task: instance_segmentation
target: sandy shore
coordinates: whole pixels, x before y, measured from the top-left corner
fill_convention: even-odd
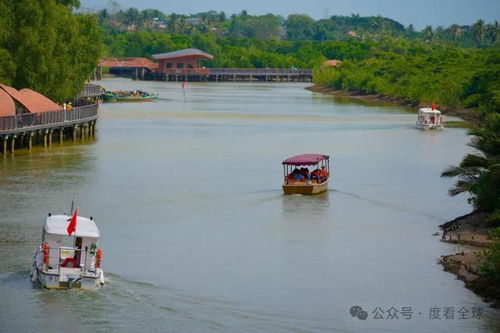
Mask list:
[[[380,94],[369,94],[356,91],[346,90],[342,90],[314,85],[306,88],[306,89],[314,92],[325,93],[340,96],[346,96],[370,101],[378,101],[391,103],[411,108],[428,107],[429,105],[421,103],[420,104],[414,103],[408,100],[391,96]],[[453,108],[441,105],[439,105],[439,109],[446,115],[457,117],[472,123],[477,124],[481,121],[480,115],[474,109],[463,109]]]

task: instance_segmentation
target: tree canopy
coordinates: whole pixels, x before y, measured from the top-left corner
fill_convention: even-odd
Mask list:
[[[83,84],[89,77],[96,65],[101,49],[101,33],[94,15],[74,15],[72,11],[73,7],[78,6],[80,2],[73,0],[45,0],[41,1],[19,0],[8,0],[0,3],[0,68],[0,81],[19,89],[24,88],[30,88],[43,94],[56,101],[62,102],[76,95],[81,91]]]

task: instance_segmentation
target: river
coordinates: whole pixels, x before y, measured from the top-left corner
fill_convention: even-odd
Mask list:
[[[161,95],[155,103],[101,104],[96,139],[25,151],[0,159],[0,321],[3,332],[53,331],[135,332],[139,331],[202,332],[488,332],[500,329],[500,315],[435,262],[439,256],[461,250],[432,236],[440,224],[470,211],[466,196],[451,198],[446,195],[454,180],[439,178],[443,168],[458,161],[470,150],[465,129],[448,128],[441,132],[424,132],[414,129],[415,115],[399,107],[311,93],[303,83],[188,83],[183,91],[181,83],[151,82],[117,78],[98,81],[108,89],[141,89]],[[102,233],[103,263],[108,285],[98,291],[46,291],[31,288],[29,271],[47,213],[68,212],[72,198],[81,215],[94,217]],[[330,154],[333,176],[328,193],[318,196],[282,196],[282,159],[305,152]],[[367,321],[352,317],[348,310],[356,304],[368,313]]]

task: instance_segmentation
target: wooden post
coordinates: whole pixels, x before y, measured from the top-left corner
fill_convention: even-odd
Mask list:
[[[47,131],[45,131],[43,135],[43,147],[46,147],[47,145]]]
[[[5,156],[7,152],[7,146],[8,136],[4,136],[3,139],[3,147],[2,152],[3,150],[3,155]]]
[[[29,133],[28,142],[28,150],[31,150],[32,148],[32,143],[33,133],[31,132]]]
[[[16,135],[12,136],[11,145],[11,151],[9,152],[14,153],[15,149],[15,140],[16,136],[14,136]]]
[[[80,136],[81,140],[84,140],[85,136],[85,124],[82,124],[80,127]]]
[[[77,126],[78,125],[74,125],[72,128],[72,134],[74,143],[76,141],[76,137],[77,133],[76,134]]]
[[[52,135],[53,131],[51,130],[49,130],[48,139],[48,145],[51,146],[52,144]]]
[[[59,143],[62,144],[63,144],[64,134],[64,128],[61,128],[59,131]]]

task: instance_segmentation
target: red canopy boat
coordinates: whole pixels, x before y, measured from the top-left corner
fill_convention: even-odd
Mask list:
[[[288,158],[282,162],[283,166],[284,177],[283,188],[284,194],[303,194],[305,195],[318,194],[326,191],[328,187],[329,176],[330,172],[329,167],[329,156],[321,154],[302,154]],[[314,170],[308,170],[310,166],[315,166]]]

